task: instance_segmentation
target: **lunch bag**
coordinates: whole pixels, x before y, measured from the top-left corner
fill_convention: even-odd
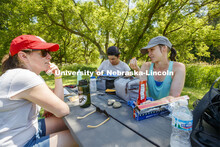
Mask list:
[[[111,76],[99,76],[97,79],[97,89],[100,90],[113,89],[114,87],[114,80],[118,78],[119,77]]]
[[[191,140],[192,146],[205,146],[216,147],[220,145],[220,89],[218,88],[213,88],[214,84],[220,79],[220,76],[212,85],[210,89],[201,100],[197,100],[195,104],[193,105],[196,105],[194,110],[193,111],[193,126],[191,136]]]
[[[125,100],[126,101],[134,100],[136,101],[138,97],[139,89],[139,84],[140,80],[134,77],[121,77],[117,79],[114,82],[115,89],[116,91],[116,95]]]

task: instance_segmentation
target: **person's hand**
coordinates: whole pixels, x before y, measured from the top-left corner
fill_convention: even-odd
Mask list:
[[[45,71],[48,75],[54,74],[55,77],[61,76],[59,75],[61,74],[59,68],[57,67],[58,66],[53,63],[50,63],[49,68],[49,69]]]
[[[162,98],[159,100],[157,101],[163,101],[169,103],[173,102],[175,99],[173,96],[168,96],[163,98]]]
[[[130,67],[134,70],[139,71],[140,70],[138,64],[137,66],[137,62],[136,57],[135,57],[131,59],[130,62]]]

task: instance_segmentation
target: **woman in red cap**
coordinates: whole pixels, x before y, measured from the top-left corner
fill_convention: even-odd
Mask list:
[[[184,86],[185,76],[185,65],[176,61],[175,56],[176,56],[176,52],[171,43],[166,37],[162,36],[158,36],[153,38],[149,41],[149,42],[147,46],[141,49],[141,53],[144,54],[148,53],[148,56],[151,60],[151,62],[145,62],[140,69],[139,67],[138,67],[136,58],[132,59],[130,62],[130,67],[134,70],[141,72],[144,75],[136,75],[142,80],[147,80],[147,84],[148,88],[147,96],[150,97],[154,98],[156,100],[160,99],[167,96],[171,96],[175,97],[180,96],[182,90]],[[170,55],[170,59],[168,59],[168,53],[171,52]]]
[[[66,126],[61,118],[69,113],[69,107],[64,101],[64,95],[61,76],[58,67],[55,65],[50,63],[51,58],[50,51],[56,51],[60,48],[58,44],[46,43],[42,38],[31,35],[22,35],[15,38],[11,43],[9,56],[4,57],[2,64],[2,74],[0,78],[0,130],[0,142],[1,146],[72,146],[76,144]],[[39,74],[42,71],[50,71],[54,74],[55,84],[55,88],[53,91],[49,89],[45,82]],[[53,116],[38,120],[39,107],[42,107],[46,110],[54,115]]]

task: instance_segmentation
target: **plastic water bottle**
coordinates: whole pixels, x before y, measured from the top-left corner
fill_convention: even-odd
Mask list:
[[[96,77],[95,76],[91,76],[93,77],[90,77],[90,92],[93,93],[97,91],[96,81]]]
[[[191,147],[190,136],[190,135],[192,128],[192,123],[193,119],[191,111],[189,110],[187,106],[188,104],[187,100],[181,100],[177,102],[176,101],[175,106],[172,111],[172,132],[170,140],[170,146],[173,147]]]
[[[78,70],[77,73],[77,85],[79,85],[79,81],[82,80],[82,76],[80,70]]]

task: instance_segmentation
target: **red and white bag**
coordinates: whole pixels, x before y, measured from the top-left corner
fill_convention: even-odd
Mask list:
[[[137,105],[139,105],[144,104],[142,103],[146,101],[146,84],[147,86],[146,80],[142,80],[144,81],[140,81],[139,84],[139,96],[137,100]]]

